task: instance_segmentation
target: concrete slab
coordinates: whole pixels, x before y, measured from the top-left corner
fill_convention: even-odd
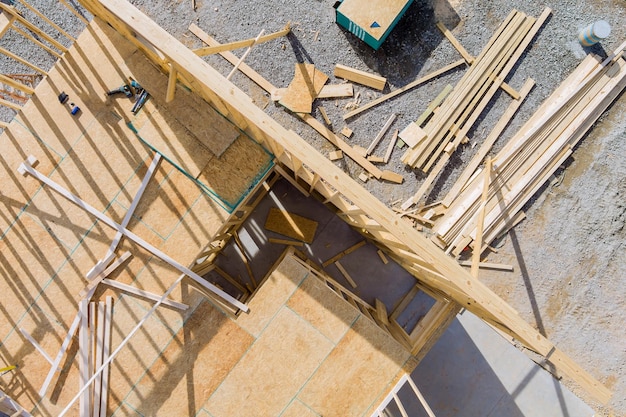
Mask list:
[[[514,417],[590,417],[595,412],[555,379],[483,322],[470,313],[460,314],[411,375],[436,416],[491,417],[503,416]],[[415,400],[406,404],[417,417],[426,416]],[[402,395],[403,403],[406,396]]]

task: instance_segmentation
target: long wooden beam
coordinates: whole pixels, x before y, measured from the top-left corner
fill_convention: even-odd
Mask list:
[[[244,40],[226,43],[220,45],[204,47],[192,50],[199,56],[205,56],[226,51],[230,51],[270,41],[286,35],[291,31],[289,22],[282,30],[273,33]]]
[[[299,160],[304,162],[328,184],[360,208],[392,235],[416,253],[444,277],[433,275],[425,278],[425,283],[434,288],[446,288],[446,293],[457,302],[486,321],[495,325],[545,357],[555,358],[555,364],[602,402],[610,400],[611,392],[572,360],[561,352],[543,335],[523,320],[513,308],[482,283],[474,278],[455,261],[419,232],[405,225],[386,205],[374,197],[294,132],[287,130],[256,106],[246,94],[231,83],[227,82],[222,75],[133,6],[124,0],[90,0],[83,3],[96,4],[90,11],[106,20],[122,34],[126,34],[131,42],[139,43],[130,30],[150,42],[170,62],[175,62],[180,72],[189,80],[193,80],[194,91],[218,108],[224,109],[227,118],[250,133],[255,140],[271,142]],[[146,51],[149,56],[155,56],[154,52]]]

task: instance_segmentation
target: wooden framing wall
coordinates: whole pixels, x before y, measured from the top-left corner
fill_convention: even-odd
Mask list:
[[[513,337],[551,362],[557,371],[569,376],[597,399],[606,403],[610,398],[611,392],[532,326],[521,319],[515,310],[428,239],[402,221],[393,211],[369,193],[294,132],[287,130],[257,107],[250,98],[210,66],[125,0],[81,0],[82,4],[93,14],[107,22],[140,49],[168,75],[171,68],[176,68],[178,79],[202,97],[224,116],[273,153],[279,162],[292,173],[294,180],[308,187],[309,192],[316,192],[335,207],[343,219],[382,246],[423,284],[441,296],[445,302],[453,302],[469,310],[488,323]],[[442,314],[432,322],[438,325],[444,324],[450,315]]]

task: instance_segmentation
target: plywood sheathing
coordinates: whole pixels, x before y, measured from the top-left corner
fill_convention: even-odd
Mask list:
[[[313,64],[296,64],[294,77],[279,103],[295,113],[311,113],[313,100],[315,99],[328,79],[328,76],[316,69]]]
[[[271,208],[268,215],[264,226],[267,230],[272,231],[297,240],[303,241],[307,243],[312,243],[317,229],[318,223],[314,221],[287,211],[276,208]]]
[[[136,49],[96,18],[37,88],[33,97],[0,137],[3,156],[0,162],[0,177],[4,180],[0,202],[0,341],[3,347],[3,360],[21,364],[16,377],[22,391],[11,394],[28,410],[47,415],[57,415],[75,394],[79,376],[72,351],[62,363],[63,370],[48,392],[49,396],[40,401],[37,394],[50,366],[14,328],[23,326],[52,357],[56,354],[77,311],[78,295],[87,283],[83,276],[105,253],[115,233],[37,181],[20,176],[16,170],[28,155],[35,155],[40,160],[39,170],[117,221],[123,218],[152,158],[152,151],[139,141],[120,116],[129,111],[131,103],[125,98],[106,99],[104,93],[113,86],[119,86],[132,73],[123,63]],[[215,234],[229,214],[193,182],[165,160],[148,187],[128,228],[184,264],[190,264],[211,235]],[[112,369],[110,411],[117,406],[179,330],[185,317],[173,310],[161,309],[135,337],[120,355]],[[124,239],[118,253],[129,249],[134,256],[130,262],[110,277],[155,293],[162,293],[180,273]],[[96,293],[96,298],[112,295],[119,298],[115,304],[113,346],[119,342],[152,304],[102,287]],[[196,306],[198,298],[196,292],[186,287],[173,293],[172,298]],[[62,90],[82,109],[75,117],[56,98]]]

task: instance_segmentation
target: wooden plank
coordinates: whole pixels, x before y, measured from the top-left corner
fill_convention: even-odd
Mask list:
[[[320,106],[318,106],[318,109],[324,120],[327,125],[331,127],[332,123],[328,116],[324,107]]]
[[[95,330],[96,339],[95,348],[95,357],[94,366],[96,370],[101,367],[103,362],[104,335],[105,329],[105,303],[101,301],[97,305],[97,322]],[[93,410],[92,417],[99,417],[101,403],[102,389],[102,373],[100,373],[93,382]]]
[[[312,243],[317,229],[318,223],[310,219],[273,207],[269,211],[264,227],[266,229],[283,235],[288,237],[308,243]]]
[[[177,72],[176,67],[171,62],[169,65],[169,71],[168,82],[167,86],[166,93],[165,103],[170,103],[174,99],[176,87],[177,79]]]
[[[421,127],[428,117],[434,113],[435,109],[439,107],[446,97],[452,92],[453,88],[449,83],[444,88],[434,100],[429,104],[424,112],[416,119],[415,124]],[[408,146],[413,146],[412,144]]]
[[[270,41],[287,35],[291,31],[289,22],[282,30],[273,33],[244,40],[231,42],[214,46],[210,46],[192,50],[197,56],[205,56],[252,46]]]
[[[346,120],[381,103],[386,101],[414,88],[450,71],[466,63],[462,58],[440,69],[418,79],[410,83],[405,86],[391,92],[370,102],[365,105],[358,108],[347,113],[342,117]]]
[[[395,120],[398,114],[392,113],[385,123],[383,127],[378,133],[367,149],[366,152],[366,156],[370,154],[371,154],[374,149],[391,126],[391,125]]]
[[[113,298],[107,295],[105,303],[105,310],[104,327],[105,329],[103,337],[103,364],[107,362],[111,349],[112,323]],[[101,391],[99,417],[106,417],[108,408],[108,398],[109,378],[110,374],[109,369],[109,364],[103,366],[103,369],[101,373]]]
[[[474,57],[472,57],[458,41],[447,27],[441,22],[437,22],[436,25],[442,33],[454,47],[461,55],[466,62],[470,65],[474,62]]]
[[[160,295],[155,294],[151,292],[137,288],[127,284],[117,281],[106,278],[102,280],[102,283],[118,290],[149,300],[157,302],[160,298]],[[183,311],[187,310],[189,306],[183,303],[168,299],[166,299],[162,302],[162,306],[163,305]]]
[[[520,98],[511,102],[507,108],[482,144],[478,151],[466,167],[442,202],[445,207],[449,207],[451,203],[462,189],[492,147],[495,142],[500,136],[527,96],[536,83],[530,77],[524,84],[520,90]]]
[[[39,73],[43,75],[48,75],[48,73],[44,70],[28,61],[21,57],[15,54],[10,51],[0,47],[0,53],[17,61]]]
[[[69,41],[74,42],[75,38],[73,37],[59,26],[49,19],[42,13],[27,2],[22,0],[17,0],[19,3],[34,13],[40,18],[60,33],[68,39]]]
[[[22,106],[13,102],[7,100],[1,99],[0,100],[0,105],[3,106],[7,107],[19,112],[22,108]]]
[[[365,240],[363,240],[342,251],[336,255],[326,261],[322,263],[322,267],[326,267],[331,264],[334,263],[342,258],[347,255],[357,250],[366,244],[368,242]]]
[[[317,96],[317,98],[336,98],[351,97],[354,95],[354,91],[353,84],[349,83],[344,83],[340,84],[334,84],[324,85],[321,90]]]
[[[80,398],[79,405],[79,417],[89,417],[91,409],[90,402],[90,397],[88,389],[89,373],[89,329],[88,325],[89,321],[89,301],[85,299],[82,299],[79,305],[79,310],[81,318],[79,336],[79,394]]]
[[[334,263],[337,268],[344,277],[353,288],[357,288],[357,285],[352,278],[345,269],[340,263],[339,261],[335,261]]]
[[[23,92],[23,93],[32,95],[34,93],[34,89],[26,85],[14,80],[11,78],[3,74],[0,74],[0,82],[8,85],[18,90]],[[0,5],[3,4],[0,1]]]
[[[274,170],[284,178],[290,182],[297,190],[301,192],[304,196],[309,197],[309,192],[298,183],[296,179],[291,176],[288,172],[283,169],[280,165],[276,164],[275,166],[274,164]]]
[[[382,91],[385,86],[387,81],[386,78],[340,64],[336,64],[334,71],[334,76],[340,78],[341,78],[360,84]]]
[[[237,248],[238,248],[241,259],[245,266],[250,279],[255,289],[258,285],[251,267],[249,261],[245,248],[239,237],[238,233],[234,230],[233,237]]]
[[[48,354],[40,345],[25,329],[21,328],[19,328],[19,329],[22,334],[32,345],[50,364],[52,366],[54,366],[54,362],[53,360]]]
[[[381,260],[384,264],[388,264],[388,262],[389,262],[383,251],[379,249],[377,252],[377,253]]]
[[[482,262],[478,263],[479,268],[489,269],[512,272],[514,269],[512,265],[496,263]],[[459,264],[466,267],[471,267],[472,265],[472,261],[459,261]]]
[[[78,12],[73,6],[69,5],[67,1],[65,0],[60,0],[61,3],[66,6],[67,9],[69,10],[85,24],[87,25],[90,23],[89,22],[84,16],[79,13]]]
[[[35,33],[39,36],[44,39],[62,52],[66,52],[68,49],[45,32],[24,18],[18,13],[17,14],[14,7],[6,5],[5,3],[0,2],[0,8],[11,15],[15,16],[16,20],[31,31]]]
[[[483,234],[487,200],[492,171],[492,161],[490,157],[487,157],[483,175],[484,179],[483,184],[483,188],[481,200],[481,207],[479,210],[479,214],[477,222],[477,229],[475,242],[472,255],[471,275],[477,278],[478,276],[480,257],[482,250]]]
[[[389,320],[386,307],[384,303],[377,298],[375,298],[376,315],[378,319],[379,320],[386,325],[389,324]]]
[[[349,128],[346,126],[344,127],[343,127],[340,133],[346,137],[346,138],[350,138],[353,134],[353,131]]]
[[[268,238],[269,243],[296,246],[300,247],[304,246],[303,242],[299,241],[290,240],[284,239]]]
[[[209,283],[188,268],[182,265],[163,252],[132,232],[113,221],[104,214],[76,196],[33,168],[32,163],[36,162],[36,158],[30,156],[28,160],[21,164],[17,171],[24,175],[28,174],[47,185],[69,201],[86,211],[93,216],[99,219],[103,223],[115,230],[123,233],[123,235],[189,277],[200,286],[222,298],[242,311],[248,311],[248,307],[220,289]]]

